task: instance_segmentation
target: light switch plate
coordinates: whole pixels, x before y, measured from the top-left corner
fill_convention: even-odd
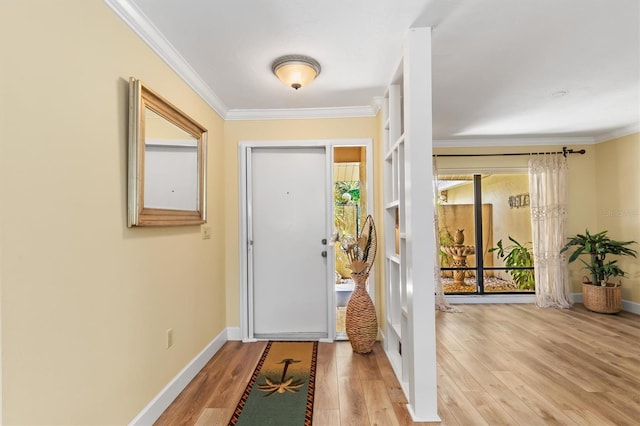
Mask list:
[[[204,225],[202,225],[201,228],[202,239],[210,239],[211,237],[211,230],[210,226]]]

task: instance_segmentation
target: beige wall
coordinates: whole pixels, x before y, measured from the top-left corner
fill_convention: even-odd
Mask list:
[[[0,293],[3,407],[2,424],[126,424],[205,346],[227,326],[239,326],[237,143],[242,140],[374,138],[374,164],[381,165],[380,116],[369,118],[224,122],[99,0],[18,0],[0,2],[0,256]],[[130,229],[126,228],[127,77],[136,76],[209,129],[208,208],[212,239],[202,241],[199,227]],[[570,157],[569,233],[606,228],[616,237],[640,240],[638,184],[640,178],[637,163],[640,138],[638,134],[586,148],[587,155]],[[439,162],[440,167],[526,167],[526,157],[489,157]],[[638,262],[624,263],[632,277],[626,281],[625,298],[640,303]],[[376,218],[382,218],[380,167],[374,168]],[[546,147],[466,149],[461,152],[540,151]],[[378,309],[383,309],[382,261],[376,262]],[[166,328],[174,328],[175,346],[168,350],[164,348]]]
[[[21,1],[0,1],[0,121],[0,263],[2,346],[3,424],[127,424],[192,359],[226,326],[224,275],[225,240],[223,198],[222,120],[176,76],[101,0]],[[199,227],[127,229],[126,202],[128,76],[136,76],[209,129],[208,213],[213,239],[202,240]],[[165,332],[173,327],[175,346],[165,350]]]
[[[379,164],[378,148],[378,121],[375,116],[366,118],[273,120],[251,121],[225,121],[224,150],[225,176],[225,208],[226,250],[227,322],[229,326],[240,326],[239,251],[238,241],[239,223],[238,196],[239,192],[238,173],[238,143],[244,141],[302,140],[309,139],[317,140],[324,139],[373,139],[374,149],[374,164]],[[376,271],[376,292],[379,302],[381,299],[381,274]],[[374,205],[379,205],[378,198],[374,198]],[[377,169],[374,173],[374,181],[378,173]],[[381,263],[376,261],[376,266]]]
[[[596,145],[597,164],[594,169],[597,181],[594,187],[597,194],[597,201],[593,208],[593,212],[596,216],[595,226],[588,229],[593,232],[607,230],[610,237],[616,240],[634,240],[640,242],[640,133],[631,135]],[[640,304],[640,260],[628,257],[618,258],[621,268],[630,275],[622,279],[623,287],[623,298]],[[634,248],[640,251],[640,245],[635,244]],[[586,192],[594,189],[585,188]]]

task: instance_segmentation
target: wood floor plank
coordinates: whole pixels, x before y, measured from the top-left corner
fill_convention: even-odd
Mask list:
[[[443,348],[443,350],[439,352],[438,362],[442,369],[446,371],[449,376],[460,390],[464,392],[477,391],[482,391],[483,387],[480,382],[475,379],[473,375],[469,374],[464,365],[457,361],[457,360],[450,352]]]
[[[502,409],[493,396],[485,391],[464,391],[465,396],[481,415],[487,423],[493,426],[511,426],[517,422],[506,410]]]
[[[356,368],[358,377],[362,380],[366,380],[372,377],[380,377],[380,371],[376,360],[375,353],[370,353],[368,354],[353,354],[352,357],[353,362],[352,366]]]
[[[371,424],[369,419],[362,385],[360,380],[354,380],[349,377],[339,377],[340,413],[340,426],[367,426]]]
[[[404,406],[407,402],[406,397],[402,388],[396,377],[389,360],[386,355],[381,345],[375,345],[373,350],[381,377],[385,384],[390,398],[393,403],[400,403]],[[406,408],[404,410],[406,413]]]
[[[547,424],[546,420],[537,416],[535,412],[523,401],[515,396],[512,391],[506,387],[500,387],[490,392],[491,396],[496,403],[495,407],[497,408],[506,415],[514,419],[514,424],[525,426],[546,426]]]
[[[155,425],[192,425],[198,420],[205,408],[217,408],[226,409],[230,416],[242,393],[249,379],[258,360],[264,350],[266,342],[259,342],[247,344],[236,341],[225,343],[222,348],[205,366],[156,422]]]
[[[313,419],[313,426],[340,426],[340,409],[321,409],[314,408]]]
[[[617,392],[606,392],[599,395],[601,397],[597,400],[601,403],[606,402],[610,403],[610,407],[615,407],[615,419],[619,425],[633,425],[637,426],[640,420],[640,399],[636,396],[632,397],[626,394],[622,394]]]
[[[564,413],[568,417],[572,419],[576,424],[586,426],[616,426],[615,422],[607,420],[607,419],[597,415],[589,410],[565,410]]]
[[[228,423],[229,420],[232,414],[229,409],[213,408],[205,408],[202,413],[196,422],[194,426],[216,426]]]
[[[561,411],[554,407],[553,403],[549,401],[533,389],[526,383],[521,380],[515,372],[495,372],[499,379],[512,391],[514,395],[521,399],[528,407],[536,413],[537,417],[543,419],[546,425],[570,425],[575,423]]]
[[[441,426],[467,426],[459,423],[455,416],[450,411],[449,407],[439,401],[438,408],[438,414],[441,420]],[[407,426],[414,425],[416,423],[407,423]],[[429,424],[438,424],[436,423],[426,423]]]
[[[476,408],[461,390],[457,386],[451,378],[441,369],[438,373],[438,382],[440,386],[438,389],[438,398],[442,400],[449,409],[451,413],[461,425],[478,425],[476,426],[488,425],[483,416],[478,412]]]
[[[363,391],[369,419],[371,424],[390,426],[399,426],[394,410],[393,405],[387,393],[383,380],[365,380],[363,386]]]
[[[414,423],[406,406],[407,400],[381,344],[377,342],[372,353],[367,355],[354,354],[349,342],[319,343],[314,412],[314,426],[427,425],[455,426],[496,425],[546,426],[551,425],[635,426],[640,418],[640,316],[623,312],[616,315],[605,315],[588,312],[581,304],[569,309],[542,309],[526,304],[460,305],[460,313],[436,313],[438,393],[438,413],[442,423]],[[231,341],[225,344],[158,420],[156,425],[226,425],[267,342],[244,343]]]
[[[327,343],[319,343],[318,348],[318,355],[316,375],[316,389],[314,401],[314,410],[320,409],[325,411],[329,410],[339,410],[339,394],[336,356],[335,358],[336,345]]]
[[[392,400],[392,405],[398,424],[404,426],[409,425],[413,425],[415,424],[412,419],[406,407],[406,403],[398,402],[393,402]],[[427,423],[417,423],[421,425],[424,424],[429,424]]]
[[[478,406],[478,410],[490,424],[498,423],[500,424],[537,424],[531,418],[534,414],[520,399],[514,398],[512,393],[482,362],[466,351],[451,351],[452,355],[457,359],[464,368],[464,372],[474,377],[478,382],[482,384],[482,391],[476,391],[472,394],[464,393],[471,401],[475,401]],[[478,396],[477,393],[481,393],[488,396],[488,398]]]

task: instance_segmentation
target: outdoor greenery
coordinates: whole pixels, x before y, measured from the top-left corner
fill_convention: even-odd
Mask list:
[[[609,238],[606,230],[592,235],[587,229],[584,234],[578,234],[569,238],[569,240],[561,251],[564,252],[573,246],[577,247],[568,260],[569,263],[573,262],[584,254],[590,256],[590,262],[580,259],[590,273],[591,284],[605,286],[610,277],[625,276],[626,274],[617,264],[617,260],[610,260],[605,263],[606,254],[637,257],[637,251],[626,246],[637,243],[634,241],[617,241]]]
[[[514,244],[507,246],[503,246],[502,239],[497,242],[497,247],[490,248],[489,252],[497,251],[497,256],[503,259],[507,268],[533,267],[534,262],[532,252],[530,247],[531,243],[529,242],[522,244],[509,235],[508,238]],[[531,290],[535,289],[534,269],[509,269],[508,271],[518,288],[524,290]]]
[[[342,205],[350,203],[359,203],[360,199],[360,182],[356,181],[341,181],[339,182],[335,182],[334,189],[334,201],[336,205]],[[345,198],[344,194],[349,194],[349,196]]]
[[[357,238],[360,221],[360,211],[359,207],[360,201],[360,182],[355,182],[341,181],[334,184],[334,224],[337,240],[353,239]],[[342,279],[350,276],[351,271],[348,267],[350,261],[346,254],[341,248],[340,241],[336,241],[336,270]],[[349,197],[342,197],[345,193],[349,194]]]

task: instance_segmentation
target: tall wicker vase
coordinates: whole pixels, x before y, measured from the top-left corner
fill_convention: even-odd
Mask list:
[[[365,286],[369,275],[368,273],[360,274],[352,273],[351,276],[355,284],[355,288],[351,295],[347,306],[345,322],[346,332],[354,352],[363,354],[371,352],[376,339],[378,326],[375,308]]]

